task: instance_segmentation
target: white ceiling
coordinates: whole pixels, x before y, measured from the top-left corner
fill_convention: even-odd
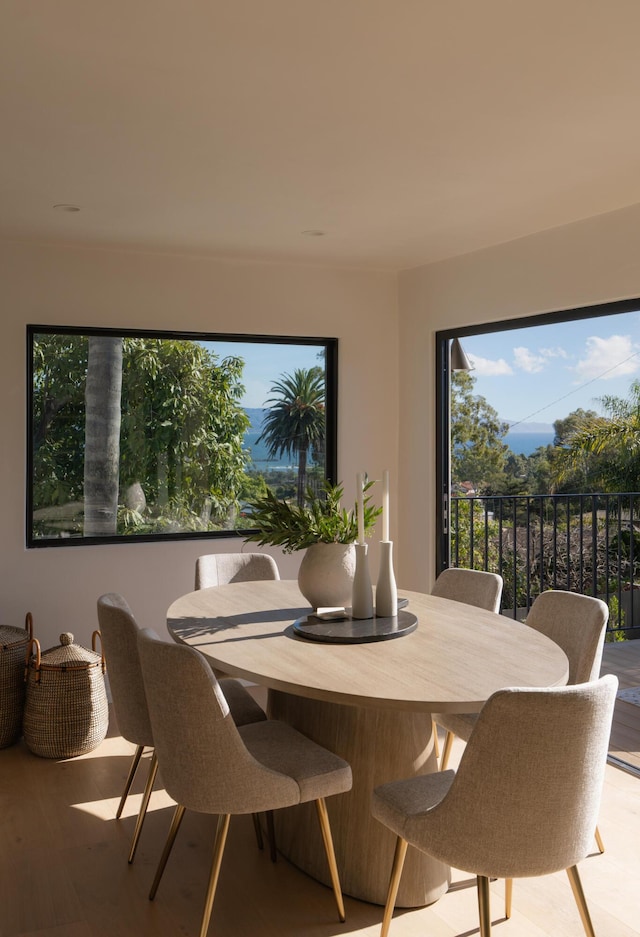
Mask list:
[[[640,202],[640,3],[636,0],[344,0],[0,0],[0,237],[89,243],[97,245],[400,269],[446,258]],[[52,209],[59,203],[80,206],[75,214]],[[320,229],[322,237],[301,234]]]

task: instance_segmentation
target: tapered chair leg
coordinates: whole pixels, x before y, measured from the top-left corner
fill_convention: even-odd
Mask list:
[[[177,805],[174,814],[165,845],[161,856],[153,883],[149,895],[149,900],[153,900],[155,896],[178,831],[186,808],[181,805]]]
[[[442,755],[440,770],[444,772],[447,768],[452,748],[454,737],[454,733],[447,731],[444,745]]]
[[[507,920],[511,917],[512,909],[513,879],[505,879],[505,916]]]
[[[258,848],[263,851],[264,845],[262,833],[260,822],[259,814],[256,813],[252,814],[254,827]]]
[[[391,875],[381,930],[380,937],[387,937],[392,918],[401,877],[408,847],[408,842],[398,835],[394,856]]]
[[[582,886],[577,867],[573,866],[566,870],[577,905],[585,932],[588,937],[595,937],[595,933]]]
[[[437,726],[436,722],[432,719],[432,732],[434,743],[434,753],[437,759],[441,758],[440,757],[440,751],[438,735]]]
[[[603,841],[598,827],[596,825],[595,832],[595,838],[598,849],[600,854],[604,853],[605,849]]]
[[[477,876],[477,883],[478,901],[480,925],[480,937],[491,937],[490,891],[490,882],[488,877],[482,876]]]
[[[331,831],[325,799],[320,798],[316,800],[316,807],[330,873],[331,880],[339,916],[339,921],[344,922],[346,918],[344,904]]]
[[[138,745],[133,756],[126,781],[124,790],[122,794],[116,814],[116,819],[120,818],[135,775],[144,749],[144,745]]]
[[[156,754],[154,750],[151,760],[142,800],[135,826],[132,842],[128,859],[129,865],[133,862],[139,839],[146,814],[150,798],[155,781],[158,769],[158,762]]]
[[[270,848],[270,855],[271,861],[275,863],[277,860],[277,854],[275,830],[274,817],[274,812],[271,810],[266,812],[267,824],[267,832]]]
[[[212,864],[206,896],[200,933],[200,937],[206,937],[207,932],[209,925],[221,866],[230,820],[230,814],[219,815]]]

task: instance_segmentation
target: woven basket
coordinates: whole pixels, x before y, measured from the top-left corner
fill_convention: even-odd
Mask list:
[[[32,615],[28,613],[25,620],[25,629],[0,624],[0,748],[5,748],[17,742],[21,734],[25,692],[24,675],[24,662],[26,649],[33,636]]]
[[[66,632],[60,636],[60,644],[41,654],[39,642],[35,639],[31,640],[26,656],[25,678],[26,682],[26,698],[23,723],[23,732],[26,745],[37,756],[52,758],[67,758],[85,754],[99,745],[105,737],[108,729],[108,705],[104,678],[105,666],[104,655],[96,653],[95,645],[99,632],[95,631],[92,640],[92,650],[73,644],[74,635]]]

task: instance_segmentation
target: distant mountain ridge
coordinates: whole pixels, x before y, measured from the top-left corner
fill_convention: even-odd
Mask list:
[[[503,421],[509,423],[510,431],[513,427],[518,433],[547,433],[554,434],[554,428],[553,424],[537,422],[523,422],[519,423],[516,421],[506,419]]]
[[[266,411],[264,408],[244,408],[247,415],[251,423],[251,429],[258,432],[262,427],[263,418]]]

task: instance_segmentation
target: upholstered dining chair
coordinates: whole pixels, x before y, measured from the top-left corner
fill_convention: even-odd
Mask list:
[[[195,590],[237,582],[264,580],[280,580],[280,575],[276,562],[270,555],[259,553],[220,553],[200,556],[196,559]]]
[[[120,594],[110,593],[99,597],[97,604],[97,613],[115,715],[121,735],[136,747],[116,814],[116,819],[120,818],[145,748],[152,748],[152,753],[141,805],[136,822],[128,859],[129,863],[133,862],[158,768],[142,673],[139,659],[137,638],[140,629],[125,599]],[[220,682],[235,723],[242,724],[266,720],[266,714],[239,681],[229,678]],[[256,818],[254,819],[258,844],[262,849],[261,832]]]
[[[272,720],[236,727],[217,680],[202,654],[194,648],[160,641],[153,631],[143,629],[138,640],[151,722],[158,760],[167,792],[177,803],[169,834],[149,895],[154,898],[186,808],[219,816],[200,934],[205,937],[210,919],[231,815],[261,812],[315,800],[340,921],[345,921],[344,906],[325,801],[325,797],[350,790],[352,782],[351,768],[346,762],[284,723]]]
[[[569,662],[569,684],[584,683],[598,678],[600,673],[604,643],[609,613],[607,605],[599,599],[561,590],[542,592],[533,602],[526,621],[527,625],[550,638],[564,650]],[[455,736],[467,741],[477,719],[477,714],[435,714],[433,719],[447,731],[441,762],[441,770],[446,770]],[[600,853],[604,852],[604,844],[599,830],[596,825],[595,836]]]
[[[513,878],[539,876],[566,869],[587,937],[595,936],[576,864],[587,856],[597,820],[618,678],[608,675],[597,681],[558,688],[507,688],[492,695],[481,711],[456,771],[437,772],[383,785],[373,790],[372,814],[398,836],[380,937],[387,937],[407,848],[410,844],[446,864],[477,876],[481,937],[491,937],[491,923],[489,889],[490,877]],[[506,917],[512,912],[509,898]],[[513,755],[517,738],[517,758]]]
[[[503,587],[503,580],[500,575],[492,572],[472,569],[451,567],[443,570],[437,578],[432,590],[432,595],[457,601],[493,612],[499,613]],[[440,757],[437,729],[438,719],[433,717],[433,728],[434,748],[436,757]]]

